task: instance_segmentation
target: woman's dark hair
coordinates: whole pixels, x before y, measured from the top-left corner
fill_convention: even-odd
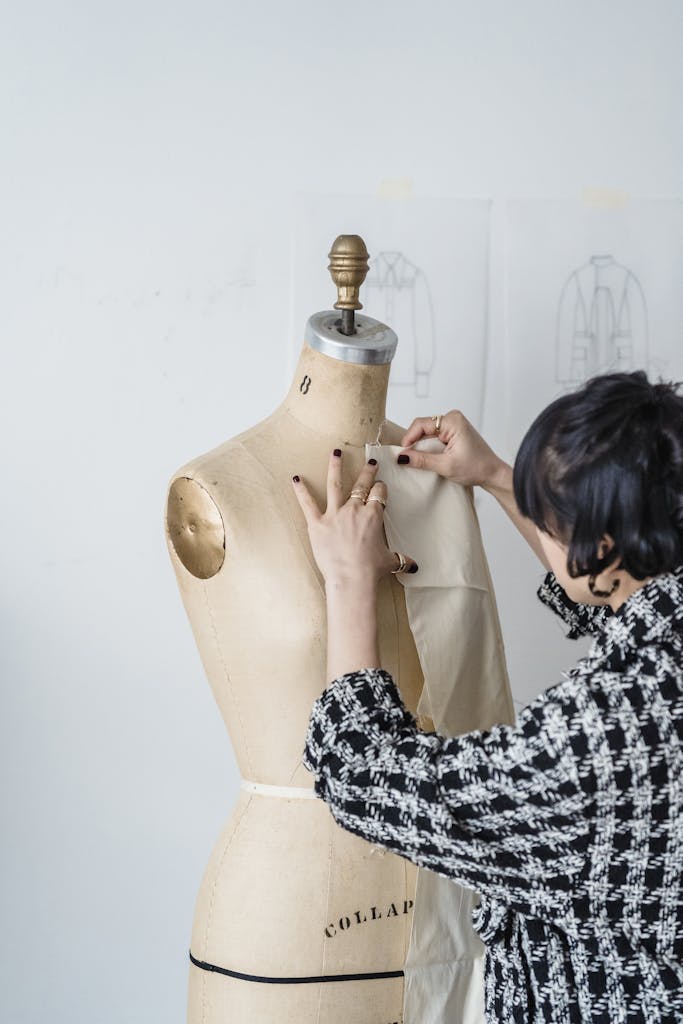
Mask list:
[[[567,570],[572,577],[599,573],[620,557],[620,566],[638,580],[677,568],[683,561],[683,396],[677,393],[681,384],[649,381],[644,370],[628,373],[610,373],[591,378],[580,389],[557,398],[537,416],[523,439],[514,463],[513,486],[518,509],[541,529],[567,545]],[[599,543],[606,533],[614,540],[614,547],[600,558]]]

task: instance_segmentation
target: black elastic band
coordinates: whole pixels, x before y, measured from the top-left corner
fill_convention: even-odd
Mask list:
[[[331,982],[368,980],[393,978],[405,976],[403,970],[383,972],[350,974],[328,975],[305,977],[271,977],[251,975],[224,968],[197,960],[189,950],[190,961],[196,966],[204,970],[218,973],[246,981],[274,984],[297,984]]]

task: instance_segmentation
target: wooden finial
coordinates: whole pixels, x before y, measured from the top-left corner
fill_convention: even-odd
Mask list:
[[[367,275],[369,255],[363,240],[359,235],[340,235],[335,239],[329,254],[330,261],[328,268],[338,290],[338,298],[333,307],[342,311],[341,331],[345,334],[355,334],[354,311],[364,308],[359,300],[359,290]]]

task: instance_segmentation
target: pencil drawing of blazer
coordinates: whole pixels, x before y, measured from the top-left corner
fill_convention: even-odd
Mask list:
[[[610,255],[596,255],[585,265],[572,273],[562,291],[557,314],[556,349],[557,354],[556,375],[558,383],[572,387],[599,373],[647,368],[648,348],[647,306],[639,281],[629,269],[620,264]]]
[[[390,385],[412,385],[416,397],[428,397],[435,355],[435,331],[432,299],[427,279],[423,271],[404,257],[402,253],[394,251],[383,251],[373,260],[365,284],[368,291],[367,307],[374,317],[391,326],[401,339],[392,364]]]

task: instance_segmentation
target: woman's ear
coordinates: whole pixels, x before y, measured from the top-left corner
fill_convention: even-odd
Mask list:
[[[607,533],[605,533],[600,541],[598,549],[598,557],[604,559],[614,547],[615,545],[614,539]],[[617,568],[619,561],[616,564],[610,563],[607,568]]]

